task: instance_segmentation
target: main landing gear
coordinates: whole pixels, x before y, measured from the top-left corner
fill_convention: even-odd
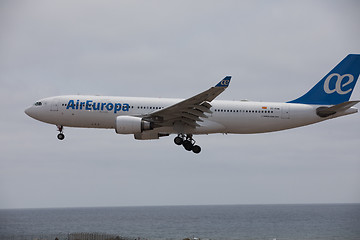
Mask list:
[[[58,131],[60,132],[57,136],[57,137],[59,140],[63,140],[65,137],[65,135],[63,133],[63,126],[59,125],[57,125]]]
[[[179,134],[178,136],[174,138],[174,143],[177,145],[183,145],[184,148],[188,151],[192,151],[197,154],[201,152],[201,147],[197,145],[194,144],[196,143],[195,141],[192,137],[192,134],[186,134],[188,135],[183,134]]]

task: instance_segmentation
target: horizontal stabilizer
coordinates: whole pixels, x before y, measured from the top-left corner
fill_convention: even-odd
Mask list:
[[[360,101],[348,101],[346,102],[345,102],[335,105],[331,107],[321,107],[317,108],[316,112],[318,116],[323,117],[327,117],[334,114],[338,112],[341,112],[346,110],[350,108],[360,102]]]

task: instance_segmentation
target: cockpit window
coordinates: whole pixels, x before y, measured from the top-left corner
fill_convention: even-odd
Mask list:
[[[42,104],[42,102],[37,102],[36,101],[35,106],[41,106]]]

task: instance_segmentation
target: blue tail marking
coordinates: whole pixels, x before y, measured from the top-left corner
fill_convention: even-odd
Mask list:
[[[333,69],[311,89],[307,93],[300,97],[287,103],[301,103],[305,104],[328,105],[335,105],[349,100],[356,83],[359,76],[360,70],[360,54],[351,54],[347,56]]]

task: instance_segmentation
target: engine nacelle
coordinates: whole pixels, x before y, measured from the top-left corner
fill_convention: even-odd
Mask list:
[[[131,116],[119,116],[116,118],[115,129],[116,133],[121,134],[131,134],[140,133],[144,131],[145,130],[152,130],[153,128],[152,123],[147,121],[142,120],[142,118]]]

